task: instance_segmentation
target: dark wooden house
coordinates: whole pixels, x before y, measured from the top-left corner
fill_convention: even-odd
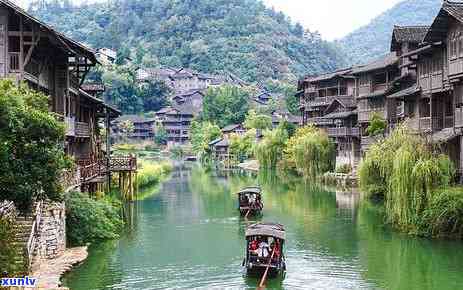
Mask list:
[[[100,128],[99,124],[104,122],[108,134],[110,121],[120,115],[119,111],[108,105],[102,100],[84,90],[82,86],[89,71],[97,62],[94,51],[56,31],[51,27],[35,18],[19,7],[9,1],[0,0],[0,77],[12,79],[17,82],[24,82],[31,88],[44,93],[49,96],[49,109],[56,114],[58,119],[64,122],[66,126],[66,135],[64,150],[76,160],[77,167],[73,172],[63,172],[62,182],[65,189],[78,188],[91,191],[96,190],[106,179],[110,162],[109,142],[107,141],[106,153],[102,147],[103,143],[100,134]]]
[[[336,165],[341,166],[348,163],[353,169],[357,165],[360,158],[360,137],[357,119],[357,105],[355,101],[356,85],[355,77],[352,74],[352,68],[347,68],[330,73],[314,77],[308,77],[299,83],[298,93],[302,115],[302,123],[305,125],[313,125],[326,131],[336,144]]]

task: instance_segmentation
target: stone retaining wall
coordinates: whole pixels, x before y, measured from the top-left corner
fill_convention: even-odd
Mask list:
[[[61,255],[65,252],[66,248],[65,214],[65,206],[64,202],[58,203],[44,203],[42,210],[42,219],[40,225],[40,234],[38,238],[38,245],[36,251],[37,258],[42,259],[53,259]]]

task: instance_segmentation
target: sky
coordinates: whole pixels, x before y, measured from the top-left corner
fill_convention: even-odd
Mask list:
[[[380,14],[403,0],[263,0],[267,5],[290,16],[293,21],[301,23],[304,27],[314,31],[319,31],[324,39],[329,40],[339,39],[356,29],[367,24],[374,18]]]
[[[263,0],[266,5],[284,13],[291,17],[294,22],[298,22],[312,31],[319,31],[324,39],[329,40],[339,39],[356,29],[369,23],[372,19],[403,0]],[[24,7],[25,7],[30,0],[12,0]],[[100,1],[98,0],[87,0],[87,2]],[[76,2],[80,2],[84,0],[73,0]]]

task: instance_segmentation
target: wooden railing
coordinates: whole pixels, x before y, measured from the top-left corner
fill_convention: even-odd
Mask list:
[[[386,90],[388,85],[385,83],[381,84],[376,84],[372,85],[372,92],[381,91]]]
[[[129,156],[131,155],[127,156],[119,156],[111,157],[110,160],[110,170],[113,171],[136,171],[137,169],[137,158],[134,156]]]
[[[458,107],[460,108],[456,108],[455,113],[455,126],[460,128],[463,127],[463,107]]]
[[[328,128],[326,129],[327,133],[330,137],[339,137],[354,136],[358,136],[360,135],[359,128],[341,127],[337,127],[339,128]]]
[[[90,127],[88,123],[82,122],[75,122],[75,135],[78,137],[90,137]]]
[[[28,269],[31,269],[33,258],[35,247],[36,249],[37,238],[39,234],[39,230],[41,221],[42,213],[42,208],[43,202],[39,201],[36,206],[34,215],[35,215],[31,230],[31,231],[26,247],[27,263]]]
[[[65,191],[66,192],[79,186],[81,182],[80,170],[80,166],[77,166],[73,169],[66,170],[62,172],[60,178],[60,182],[62,186]]]
[[[333,120],[329,119],[317,118],[308,118],[306,121],[307,124],[310,125],[322,126],[325,125],[331,125],[333,124]]]
[[[444,128],[450,128],[454,126],[454,117],[452,116],[446,116],[444,119]]]
[[[20,53],[18,52],[8,52],[8,54],[9,68],[10,72],[18,72],[20,69]]]
[[[76,125],[75,118],[73,117],[65,117],[64,120],[66,131],[66,136],[75,136],[76,134]]]
[[[424,118],[420,118],[419,125],[420,127],[418,128],[422,131],[432,130],[431,129],[431,117],[422,117]]]
[[[86,165],[80,166],[80,173],[82,182],[86,182],[91,180],[96,177],[101,176],[103,172],[103,168],[100,162],[99,161],[95,161],[91,163]]]

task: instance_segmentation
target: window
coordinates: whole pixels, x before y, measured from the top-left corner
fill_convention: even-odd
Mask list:
[[[460,31],[458,39],[459,54],[459,57],[463,57],[463,35]]]

